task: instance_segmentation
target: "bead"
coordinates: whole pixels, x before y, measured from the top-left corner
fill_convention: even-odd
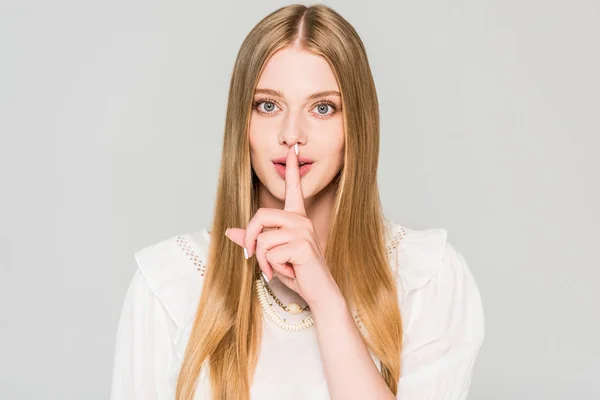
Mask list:
[[[298,314],[302,312],[302,309],[299,304],[295,303],[291,303],[287,306],[286,310],[290,313],[296,315],[294,314]]]
[[[314,317],[311,315],[300,322],[295,324],[287,322],[287,320],[282,318],[275,312],[273,307],[267,307],[268,301],[268,294],[263,280],[259,278],[255,281],[260,305],[263,310],[265,315],[278,327],[283,330],[293,332],[297,332],[311,328],[314,324]]]

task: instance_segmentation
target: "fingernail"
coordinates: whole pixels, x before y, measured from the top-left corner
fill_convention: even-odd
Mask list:
[[[294,146],[295,148],[295,154],[298,155],[299,153],[298,146],[297,142]]]
[[[269,282],[269,280],[264,272],[261,271],[262,274],[264,278],[267,283]]]
[[[244,247],[244,255],[245,259],[248,259],[249,258],[247,249]]]
[[[227,228],[225,232],[225,236],[227,236],[229,228]]]

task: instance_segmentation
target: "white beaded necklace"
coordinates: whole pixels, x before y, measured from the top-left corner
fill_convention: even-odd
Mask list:
[[[263,310],[265,315],[279,328],[286,331],[302,331],[314,326],[314,319],[312,313],[309,316],[298,323],[291,323],[279,316],[275,311],[273,307],[273,303],[269,300],[267,291],[265,287],[264,278],[260,277],[255,280],[257,293],[261,307]]]
[[[293,331],[291,332],[303,331],[314,326],[314,319],[312,313],[309,316],[298,323],[291,323],[277,314],[274,309],[273,304],[269,299],[269,295],[265,286],[266,284],[263,277],[261,276],[255,280],[257,293],[262,310],[263,309],[264,313],[276,326],[285,331]],[[364,330],[363,326],[357,313],[353,310],[352,314],[360,330]]]

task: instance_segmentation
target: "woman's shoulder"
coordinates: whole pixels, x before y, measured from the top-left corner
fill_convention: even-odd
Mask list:
[[[469,314],[468,318],[472,335],[483,338],[483,307],[481,295],[469,265],[462,253],[458,251],[448,239],[448,230],[443,228],[412,229],[398,223],[391,223],[394,240],[392,240],[394,255],[391,260],[396,263],[393,267],[397,283],[399,300],[408,325],[412,319],[419,315],[432,323],[440,323],[452,318],[456,319],[465,313]]]
[[[447,266],[466,268],[466,266],[457,266],[457,260],[465,261],[448,239],[448,230],[442,227],[428,228],[412,228],[406,225],[388,220],[389,237],[388,252],[391,256],[392,268],[402,288],[405,293],[423,287],[437,274]]]
[[[189,317],[194,311],[200,296],[206,270],[209,234],[203,229],[199,231],[183,233],[165,238],[145,246],[134,252],[134,256],[137,266],[150,290],[162,304],[177,326],[181,327],[186,324]]]
[[[456,395],[466,396],[474,362],[485,336],[485,322],[483,304],[479,290],[465,258],[448,240],[449,234],[446,228],[411,229],[403,225],[392,223],[392,231],[396,239],[393,259],[396,263],[394,269],[398,290],[398,297],[402,320],[402,373],[398,385],[398,391],[410,397],[426,393],[427,398],[440,398],[449,393],[447,383],[451,381],[456,390]]]
[[[412,267],[416,267],[423,274],[438,267],[446,251],[448,233],[447,229],[439,227],[435,228],[412,228],[406,225],[392,221],[387,221],[388,254],[395,254],[395,261],[403,263],[405,268],[407,262]],[[392,266],[395,271],[398,271],[398,263]]]

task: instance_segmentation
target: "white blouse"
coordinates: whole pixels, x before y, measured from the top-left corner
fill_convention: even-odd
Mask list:
[[[465,400],[469,389],[475,360],[484,338],[484,320],[482,303],[479,291],[463,256],[448,242],[446,229],[411,229],[387,220],[386,230],[390,265],[395,274],[403,326],[403,342],[397,400]],[[138,250],[134,255],[138,266],[126,294],[117,330],[111,394],[111,400],[132,399],[174,399],[177,377],[193,322],[203,283],[210,236],[205,228],[200,231],[171,237]],[[266,316],[263,320],[263,335],[256,372],[251,387],[251,398],[259,400],[281,399],[324,400],[330,398],[320,357],[315,329],[294,332],[282,331]],[[210,399],[208,365],[206,361],[197,382],[195,399]],[[292,315],[276,309],[293,324],[307,317],[306,313]],[[379,360],[371,353],[372,359],[381,372]]]

